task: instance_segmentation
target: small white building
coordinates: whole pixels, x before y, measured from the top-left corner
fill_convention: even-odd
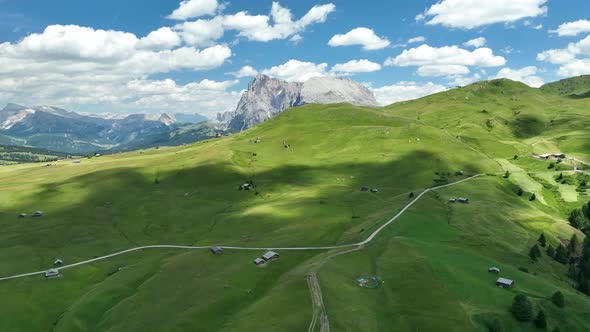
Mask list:
[[[265,261],[269,261],[271,260],[278,259],[279,258],[279,254],[273,251],[267,251],[262,257]]]
[[[512,280],[500,277],[500,278],[497,279],[496,284],[499,287],[506,288],[510,288],[514,285],[514,281]]]
[[[47,270],[44,274],[46,278],[48,278],[55,277],[59,275],[59,270],[54,268]]]
[[[62,260],[58,258],[58,260],[57,258],[54,262],[54,266],[59,266],[63,265],[63,261]]]
[[[37,211],[33,213],[32,216],[35,217],[40,217],[44,215],[43,211]]]
[[[254,261],[254,264],[257,265],[261,265],[265,263],[265,260],[264,260],[260,258],[256,258]]]
[[[78,164],[82,161],[80,159],[76,159],[72,161],[72,163],[77,164]]]
[[[500,269],[496,267],[490,267],[489,269],[488,267],[488,272],[492,273],[496,273],[496,274],[500,273]]]

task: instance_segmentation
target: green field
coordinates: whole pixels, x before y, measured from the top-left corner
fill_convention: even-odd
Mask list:
[[[575,233],[566,220],[568,212],[589,200],[590,195],[551,181],[561,170],[548,169],[549,162],[531,158],[542,146],[588,161],[590,154],[590,100],[559,97],[506,79],[479,83],[416,100],[376,109],[341,104],[299,106],[244,132],[187,146],[136,151],[83,160],[79,165],[64,161],[46,169],[32,163],[0,167],[0,277],[47,269],[57,257],[68,264],[137,246],[156,244],[279,247],[321,246],[359,242],[410,202],[409,194],[478,174],[484,176],[427,194],[363,249],[327,260],[318,274],[332,331],[484,331],[491,320],[499,318],[505,331],[535,331],[533,324],[516,322],[508,310],[514,294],[524,292],[546,313],[550,327],[559,326],[562,331],[590,331],[590,298],[576,292],[566,274],[567,267],[545,256],[534,265],[527,253],[542,231],[553,245]],[[0,331],[307,331],[312,315],[312,302],[305,276],[334,251],[279,251],[282,258],[259,268],[251,262],[264,252],[227,250],[217,257],[206,250],[149,249],[62,271],[61,278],[46,280],[41,275],[0,282]],[[489,266],[501,267],[501,275],[517,281],[512,290],[496,288]],[[377,275],[384,283],[376,289],[360,288],[354,279],[361,275]],[[547,299],[558,289],[565,293],[567,306],[560,310]],[[447,203],[450,197],[470,197],[471,204]],[[46,212],[43,218],[17,218],[20,213]],[[254,182],[255,190],[237,190],[246,180]],[[380,189],[377,193],[359,191],[362,186]],[[526,192],[522,197],[515,194],[519,187]],[[507,169],[512,173],[508,179],[501,177]],[[540,199],[529,202],[531,192]]]

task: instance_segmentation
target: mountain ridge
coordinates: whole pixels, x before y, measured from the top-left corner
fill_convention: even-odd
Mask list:
[[[329,76],[311,78],[304,82],[290,82],[259,74],[248,84],[248,88],[243,94],[235,110],[218,114],[219,128],[231,131],[242,131],[269,119],[288,108],[309,104],[349,103],[358,106],[378,106],[376,99],[369,89],[348,78],[333,77]]]
[[[137,145],[132,141],[140,139],[143,146],[149,145],[144,137],[153,137],[171,132],[179,128],[191,123],[192,119],[198,119],[197,113],[181,115],[185,121],[181,123],[176,119],[175,115],[166,113],[158,114],[129,114],[123,117],[104,117],[94,114],[81,114],[56,107],[43,105],[29,107],[9,102],[0,112],[0,135],[4,144],[18,144],[24,146],[29,146],[70,153],[87,153],[115,149],[119,146]]]

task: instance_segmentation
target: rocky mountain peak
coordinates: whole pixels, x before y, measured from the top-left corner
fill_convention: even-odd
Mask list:
[[[219,127],[224,130],[241,131],[264,121],[290,107],[311,103],[328,104],[345,102],[361,106],[377,106],[377,102],[369,89],[350,79],[334,77],[316,77],[302,83],[298,82],[289,82],[259,74],[248,85],[248,90],[244,92],[237,106],[235,111],[218,114]]]

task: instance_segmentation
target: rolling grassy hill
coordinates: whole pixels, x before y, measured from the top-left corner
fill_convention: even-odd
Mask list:
[[[506,331],[535,331],[533,324],[516,322],[508,311],[514,294],[525,293],[546,313],[550,327],[559,326],[562,331],[589,331],[590,298],[575,291],[564,266],[545,256],[533,264],[527,253],[542,231],[553,245],[577,232],[566,221],[567,213],[590,199],[585,191],[576,191],[577,179],[569,160],[549,170],[549,162],[532,159],[530,154],[560,151],[584,161],[590,160],[588,100],[559,97],[506,79],[480,83],[379,109],[338,105],[309,105],[287,110],[275,118],[242,133],[180,147],[143,150],[84,160],[79,164],[63,162],[52,168],[18,165],[0,168],[0,276],[47,269],[59,257],[67,264],[139,245],[162,244],[256,246],[260,247],[317,246],[359,242],[407,204],[411,193],[480,173],[485,176],[427,194],[364,249],[330,259],[318,273],[327,311],[333,331],[485,331],[492,319],[499,319]],[[145,250],[65,271],[61,278],[46,280],[39,276],[0,282],[0,330],[105,331],[306,331],[313,313],[305,276],[333,252],[315,251],[283,251],[279,260],[258,268],[251,261],[263,252],[227,250],[217,257],[205,250]],[[499,266],[503,276],[517,280],[512,290],[497,288],[488,266]],[[354,279],[361,274],[378,275],[385,283],[378,289],[359,288]],[[565,294],[567,306],[559,310],[548,299],[558,289]],[[18,213],[44,210],[45,217],[18,219]],[[450,197],[469,196],[471,204],[447,203]],[[553,179],[561,171],[571,178],[570,183],[558,184]],[[256,190],[237,190],[244,181],[253,181]],[[361,185],[380,189],[377,193],[359,191]],[[507,169],[513,174],[507,179],[501,176]],[[526,191],[522,197],[515,194],[519,187]],[[527,200],[533,192],[537,200]]]
[[[562,96],[567,96],[573,98],[585,98],[590,97],[590,75],[583,75],[581,76],[564,79],[559,81],[546,84],[540,88],[544,92],[545,92]]]

